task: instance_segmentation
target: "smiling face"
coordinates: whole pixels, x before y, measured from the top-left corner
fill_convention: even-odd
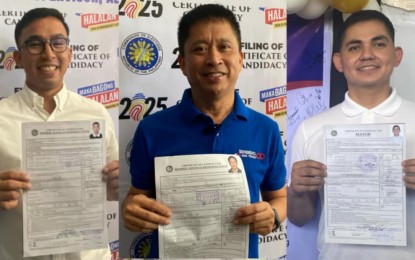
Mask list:
[[[400,134],[400,127],[398,126],[394,126],[393,128],[393,132],[394,136],[399,136]]]
[[[239,74],[242,68],[243,55],[239,50],[239,44],[235,33],[228,22],[223,20],[212,20],[205,22],[199,22],[193,25],[190,30],[189,36],[184,45],[184,57],[179,54],[179,61],[182,72],[187,78],[192,90],[192,95],[202,98],[209,98],[213,95],[217,97],[233,97],[235,85]]]
[[[231,157],[231,158],[228,159],[229,165],[230,165],[232,170],[236,170],[238,169],[238,165],[236,159]]]
[[[357,23],[348,28],[344,35],[344,39],[340,48],[340,52],[333,55],[333,62],[337,70],[344,73],[348,83],[349,90],[352,88],[356,89],[361,88],[375,88],[381,90],[389,90],[390,86],[390,79],[393,69],[400,64],[402,57],[402,49],[394,46],[393,40],[387,31],[385,26],[381,21],[374,20]]]
[[[14,52],[14,57],[18,66],[24,69],[26,76],[26,83],[29,88],[41,96],[57,94],[63,85],[63,77],[71,61],[72,50],[69,46],[63,53],[55,53],[51,48],[49,44],[46,44],[44,51],[39,54],[31,54],[24,45],[24,42],[29,39],[36,39],[51,40],[55,38],[69,38],[62,23],[57,18],[51,17],[46,17],[34,21],[22,30],[19,39],[19,50]]]
[[[93,126],[93,131],[94,135],[98,135],[99,133],[100,127],[98,123],[94,123]]]

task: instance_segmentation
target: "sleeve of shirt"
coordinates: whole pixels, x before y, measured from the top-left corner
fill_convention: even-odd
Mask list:
[[[290,148],[289,147],[290,153],[290,161],[286,163],[288,163],[288,169],[291,169],[293,164],[298,161],[300,161],[308,159],[304,149],[305,147],[306,138],[305,133],[305,125],[303,121],[298,127],[296,131],[292,140]],[[291,176],[289,172],[288,177],[288,185],[289,185],[291,181]]]
[[[130,165],[131,183],[134,187],[138,189],[149,190],[155,190],[154,171],[154,158],[151,157],[150,152],[149,141],[146,137],[144,128],[145,120],[141,121],[135,133],[133,141],[133,145],[130,156]]]
[[[268,191],[278,190],[284,187],[286,183],[286,178],[285,155],[283,145],[279,128],[276,122],[273,122],[274,126],[270,127],[273,131],[270,131],[269,141],[270,143],[269,147],[270,151],[269,152],[269,156],[268,160],[269,166],[268,170],[261,185],[261,190]]]

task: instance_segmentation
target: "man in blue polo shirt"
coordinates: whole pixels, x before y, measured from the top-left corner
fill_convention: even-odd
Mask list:
[[[238,210],[233,223],[237,225],[250,225],[249,258],[258,258],[258,234],[267,235],[286,218],[286,197],[284,155],[278,126],[273,120],[245,106],[235,89],[235,85],[242,66],[243,58],[239,25],[233,13],[221,5],[211,4],[197,7],[184,15],[179,24],[178,36],[179,46],[179,61],[182,72],[186,76],[191,87],[184,92],[181,102],[177,105],[148,117],[141,121],[134,137],[134,143],[130,158],[131,166],[132,185],[128,194],[123,203],[122,212],[125,222],[125,227],[132,231],[147,232],[157,230],[158,225],[169,225],[172,213],[168,207],[155,199],[154,157],[164,156],[213,153],[218,154],[241,154],[247,177],[251,198],[251,204]],[[151,251],[149,257],[158,257],[157,232],[153,232]],[[263,201],[259,200],[260,191]]]

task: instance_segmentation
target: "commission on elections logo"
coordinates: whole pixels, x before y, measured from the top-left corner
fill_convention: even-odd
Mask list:
[[[34,129],[31,131],[32,136],[38,136],[38,130]]]
[[[162,62],[163,56],[163,52],[160,44],[156,38],[146,33],[139,32],[130,35],[123,41],[120,49],[120,53],[121,59],[125,67],[135,74],[143,75],[147,75],[152,73],[157,70],[160,66]]]
[[[149,256],[151,243],[151,234],[153,233],[149,232],[151,233],[141,233],[135,238],[131,244],[130,249],[130,257],[139,258],[146,258]]]

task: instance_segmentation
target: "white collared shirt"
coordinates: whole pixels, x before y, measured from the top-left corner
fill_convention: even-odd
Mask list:
[[[368,109],[359,105],[351,99],[346,92],[345,99],[342,103],[327,110],[301,123],[296,132],[290,148],[291,152],[291,165],[296,162],[309,159],[325,163],[323,125],[348,124],[397,123],[406,123],[406,158],[415,158],[415,117],[413,114],[415,110],[415,104],[402,99],[397,93],[395,89],[393,89],[390,96],[380,104],[372,109]],[[319,259],[330,260],[334,259],[339,260],[360,259],[371,260],[408,259],[413,259],[415,248],[415,191],[407,189],[407,214],[408,246],[404,247],[337,244],[324,243],[324,214],[320,214],[319,232],[317,240],[317,246],[320,253]],[[324,199],[323,189],[319,192],[321,205],[323,205]],[[301,238],[292,237],[293,240]]]
[[[83,97],[67,89],[65,85],[54,98],[56,105],[55,110],[50,114],[43,109],[43,98],[25,86],[23,90],[0,101],[0,172],[13,169],[18,170],[21,168],[21,156],[22,152],[21,135],[21,122],[37,122],[83,120],[96,119],[104,119],[106,125],[105,130],[107,163],[114,160],[118,160],[118,145],[112,119],[108,112],[103,105],[92,100]],[[0,260],[9,259],[18,260],[23,259],[23,237],[22,202],[20,199],[17,207],[8,211],[0,209]],[[109,249],[98,249],[74,253],[28,258],[24,259],[37,260],[55,259],[76,260],[80,259],[84,260],[107,259],[111,259],[110,253]]]

